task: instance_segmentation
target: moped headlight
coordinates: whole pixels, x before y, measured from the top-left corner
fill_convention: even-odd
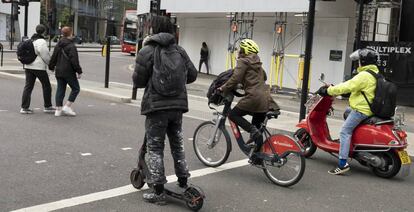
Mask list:
[[[395,140],[393,140],[389,142],[388,145],[399,145],[399,142]]]

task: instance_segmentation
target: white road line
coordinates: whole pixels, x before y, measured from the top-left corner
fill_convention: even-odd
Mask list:
[[[88,105],[88,107],[94,107],[94,105]]]
[[[34,108],[34,110],[40,110],[40,108]]]
[[[116,106],[118,104],[114,103],[110,103],[111,106]]]
[[[0,112],[7,112],[9,110],[0,110]]]
[[[36,164],[46,163],[48,161],[44,160],[38,160],[40,161],[35,161]]]
[[[133,149],[130,147],[126,147],[124,148],[120,148],[124,151]]]
[[[189,141],[193,141],[193,138],[188,138]]]
[[[65,199],[57,201],[34,206],[20,209],[11,212],[28,212],[26,211],[34,212],[38,212],[51,211],[79,205],[101,200],[115,197],[125,195],[139,191],[145,190],[149,187],[145,186],[140,190],[138,190],[129,185],[124,186],[108,190],[89,194],[81,196]],[[247,165],[248,165],[247,159],[243,159],[245,160],[241,160],[225,164],[220,167],[216,168],[206,168],[195,170],[190,172],[192,178],[199,177],[223,171],[241,167]],[[175,175],[171,175],[167,177],[167,181],[170,183],[176,182],[177,179]]]
[[[89,153],[80,153],[82,157],[83,156],[91,156],[93,154]]]

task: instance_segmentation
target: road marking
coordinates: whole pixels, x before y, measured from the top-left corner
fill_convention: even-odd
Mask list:
[[[120,148],[124,151],[133,149],[130,147],[126,147],[124,148]]]
[[[110,103],[111,106],[116,106],[118,104],[114,103]]]
[[[83,156],[91,156],[93,154],[89,153],[80,153],[82,157]]]
[[[33,212],[42,211],[51,211],[66,208],[88,203],[120,196],[129,194],[148,189],[146,184],[142,189],[138,190],[131,185],[124,186],[108,190],[89,194],[81,196],[70,198],[48,203],[43,204],[20,209],[11,212],[25,212],[29,211]],[[247,159],[243,159],[245,160],[241,160],[228,163],[216,168],[206,168],[195,170],[190,172],[191,176],[190,178],[194,178],[216,173],[236,168],[242,167],[248,165]],[[174,175],[167,176],[167,181],[170,183],[176,182],[178,178]]]
[[[9,110],[0,110],[0,112],[7,112]]]
[[[193,141],[193,138],[188,138],[189,141]]]
[[[40,110],[40,108],[34,108],[34,110]]]
[[[35,161],[36,164],[46,163],[48,161],[44,160],[38,160],[40,161]]]
[[[88,105],[88,107],[94,107],[94,105]]]
[[[128,67],[128,68],[130,71],[134,71],[135,67],[135,64],[130,64]]]

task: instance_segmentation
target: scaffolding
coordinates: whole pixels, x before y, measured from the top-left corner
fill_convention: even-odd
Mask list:
[[[385,41],[398,41],[399,37],[399,25],[400,21],[399,19],[402,7],[401,6],[401,0],[375,0],[365,6],[363,14],[362,25],[361,40],[366,41],[375,41],[379,38],[377,36],[379,35],[388,39]],[[390,15],[390,19],[389,23],[385,23],[378,20],[378,13],[379,9],[390,9],[391,14]],[[358,9],[356,13],[358,14]]]
[[[294,59],[298,60],[297,71],[297,75],[296,77],[288,71],[287,74],[296,82],[297,92],[299,95],[302,85],[304,66],[304,52],[303,48],[305,31],[306,31],[306,13],[301,13],[302,19],[301,26],[301,30],[293,36],[290,40],[286,41],[287,15],[284,11],[279,13],[275,13],[275,19],[273,37],[273,48],[270,67],[270,87],[272,92],[276,93],[282,91],[283,87],[283,82],[285,70],[285,60],[290,59]],[[300,38],[300,54],[289,54],[285,52],[286,48],[294,42],[294,41]]]
[[[237,47],[240,41],[247,38],[249,39],[253,39],[253,34],[255,19],[255,13],[239,13],[231,13],[226,16],[229,17],[229,33],[228,46],[226,60],[226,69],[235,69],[236,59],[236,54],[238,50]]]

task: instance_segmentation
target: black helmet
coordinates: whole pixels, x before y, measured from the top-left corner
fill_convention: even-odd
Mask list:
[[[370,65],[374,64],[376,65],[380,59],[379,53],[373,49],[369,48],[365,48],[363,49],[359,49],[353,52],[350,56],[351,60],[354,61],[359,60],[362,66]]]

